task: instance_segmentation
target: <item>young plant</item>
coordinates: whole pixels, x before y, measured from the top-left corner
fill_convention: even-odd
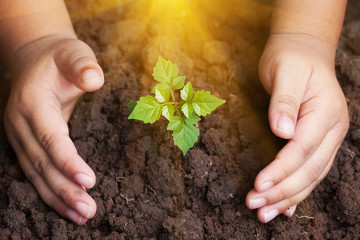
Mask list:
[[[209,91],[202,90],[195,92],[190,82],[185,85],[186,76],[178,76],[179,69],[176,64],[161,57],[159,57],[153,72],[154,79],[159,82],[152,91],[155,95],[155,97],[149,95],[142,97],[136,102],[130,101],[128,105],[131,112],[129,119],[141,120],[145,123],[153,123],[159,119],[161,114],[168,119],[169,123],[166,130],[171,130],[174,142],[182,151],[184,155],[198,141],[199,131],[194,125],[201,120],[198,116],[205,116],[209,114],[226,101],[211,95]],[[174,91],[179,90],[182,101],[177,101]]]

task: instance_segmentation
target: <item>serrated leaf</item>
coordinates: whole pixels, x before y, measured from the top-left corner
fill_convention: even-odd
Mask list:
[[[172,88],[177,90],[182,88],[184,87],[184,83],[185,83],[186,76],[177,76],[172,82],[171,84]]]
[[[192,104],[187,102],[183,104],[181,108],[181,110],[184,114],[187,117],[185,118],[189,118],[191,114],[192,114],[194,110]]]
[[[189,81],[181,91],[180,90],[181,97],[184,101],[188,101],[191,100],[194,94],[194,91],[191,83]]]
[[[212,95],[211,95],[209,91],[202,90],[196,92],[194,97],[192,101],[192,104],[195,111],[199,116],[205,116],[215,110],[217,107],[226,102],[227,101],[218,98]]]
[[[173,117],[175,110],[174,106],[170,104],[168,104],[162,107],[162,115],[170,121],[174,118]]]
[[[181,127],[176,131],[173,132],[172,137],[173,135],[174,144],[178,146],[182,151],[184,156],[188,150],[197,142],[199,134],[198,130],[194,125],[185,123],[181,123],[182,127]]]
[[[159,87],[155,87],[155,98],[161,103],[167,102],[169,100],[170,94],[170,89],[164,89],[158,86]]]
[[[144,121],[144,123],[151,123],[151,124],[158,120],[160,118],[161,110],[161,104],[158,103],[154,97],[150,96],[144,96],[146,97],[141,97],[134,109],[128,118],[130,119],[134,119]]]
[[[160,56],[159,56],[158,60],[153,70],[153,76],[156,81],[166,83],[171,84],[174,78],[175,79],[177,77],[178,73],[179,70],[177,66],[170,61],[168,60],[166,60]]]
[[[167,127],[167,130],[178,131],[181,127],[182,129],[182,122],[180,117],[178,116],[174,116],[172,120],[169,123]]]
[[[127,107],[131,114],[132,110],[133,111],[137,104],[138,103],[132,100],[131,99],[127,105]]]
[[[186,123],[194,125],[195,124],[201,120],[201,118],[197,116],[195,112],[193,112],[190,116],[190,117],[185,119],[185,121]]]
[[[156,85],[155,85],[153,89],[152,88],[151,93],[155,94],[155,89],[158,88],[166,90],[170,90],[170,88],[169,84],[165,83],[160,83]]]

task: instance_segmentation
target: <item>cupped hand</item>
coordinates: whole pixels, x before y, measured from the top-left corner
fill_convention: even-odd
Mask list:
[[[88,219],[93,217],[96,211],[96,203],[84,189],[94,187],[96,179],[93,171],[78,154],[74,144],[70,138],[67,124],[77,99],[85,91],[95,91],[103,85],[104,80],[103,73],[92,50],[85,43],[72,37],[50,36],[29,43],[17,51],[10,65],[10,71],[12,75],[11,90],[5,113],[5,127],[8,138],[18,158],[20,165],[28,179],[32,182],[42,199],[60,214],[79,224],[85,223]]]
[[[257,175],[254,185],[254,189],[249,192],[246,199],[247,206],[251,209],[258,209],[258,219],[263,222],[268,222],[281,213],[287,216],[293,215],[297,204],[304,200],[329,172],[337,151],[347,132],[349,124],[348,110],[345,98],[335,76],[334,63],[335,47],[327,43],[310,36],[298,34],[274,34],[270,38],[266,46],[259,65],[259,74],[264,87],[271,96],[269,111],[269,123],[274,134],[281,138],[289,139],[286,145],[282,148],[273,161]]]

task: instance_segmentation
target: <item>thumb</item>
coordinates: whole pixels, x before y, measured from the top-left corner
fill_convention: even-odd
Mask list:
[[[306,80],[301,77],[295,77],[300,75],[295,74],[287,75],[284,73],[279,72],[275,77],[273,85],[269,108],[269,120],[270,126],[274,134],[279,137],[286,139],[289,139],[293,137],[295,133],[295,128],[298,117],[298,115],[306,87]],[[288,76],[293,77],[290,81]]]
[[[58,67],[67,80],[73,83],[75,86],[84,91],[91,92],[97,90],[103,86],[104,82],[104,75],[102,70],[97,61],[94,53],[90,47],[82,41],[73,39],[68,39],[60,46],[54,56],[55,62]]]

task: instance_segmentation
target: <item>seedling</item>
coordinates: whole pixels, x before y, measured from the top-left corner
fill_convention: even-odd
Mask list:
[[[174,142],[182,151],[184,155],[198,141],[199,131],[195,125],[201,120],[199,116],[205,116],[209,114],[226,101],[211,95],[209,91],[202,90],[195,92],[190,81],[185,85],[186,76],[178,76],[179,68],[170,61],[163,58],[159,57],[153,72],[154,79],[159,82],[152,91],[155,95],[155,97],[149,95],[142,97],[136,102],[130,101],[128,105],[131,112],[129,119],[141,120],[142,122],[152,124],[158,120],[162,114],[169,122],[166,130],[171,130]],[[174,91],[179,90],[182,101],[177,101]]]

